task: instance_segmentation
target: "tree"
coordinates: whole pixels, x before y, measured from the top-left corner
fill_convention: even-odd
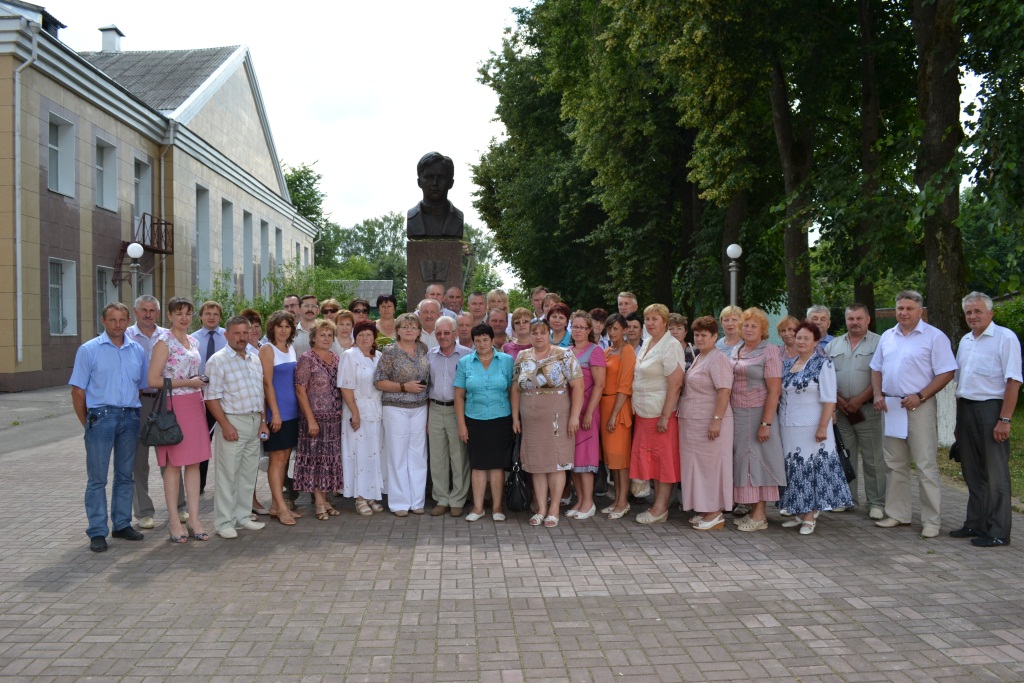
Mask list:
[[[293,205],[299,214],[319,228],[318,236],[314,244],[314,263],[328,269],[336,269],[340,267],[339,249],[341,240],[341,227],[329,220],[323,209],[323,201],[327,195],[320,190],[321,174],[312,169],[314,164],[304,164],[297,167],[285,167],[285,179]]]

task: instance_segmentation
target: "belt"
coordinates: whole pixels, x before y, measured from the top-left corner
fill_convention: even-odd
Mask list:
[[[525,391],[523,395],[562,395],[566,393],[567,389],[543,389],[541,390]]]
[[[617,396],[617,393],[612,393],[614,394],[602,394],[602,397],[612,397]]]
[[[139,393],[140,398],[143,397],[154,397],[159,394],[159,390],[155,389],[151,389],[149,390],[140,390]]]
[[[978,400],[979,399],[973,399],[961,398],[958,400],[968,403],[972,404],[976,404],[985,403],[993,401],[998,401],[1002,402],[1003,398],[982,399]]]
[[[92,411],[103,411],[107,412],[112,411],[137,411],[140,409],[136,407],[124,407],[114,406],[103,405],[87,408],[87,410]]]
[[[443,406],[449,407],[454,406],[455,403],[454,400],[450,401],[441,401],[433,399],[430,399],[431,402],[438,405]]]

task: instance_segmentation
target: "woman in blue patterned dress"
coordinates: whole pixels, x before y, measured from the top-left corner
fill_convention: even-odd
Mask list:
[[[831,426],[831,420],[836,400],[836,375],[831,360],[815,352],[822,332],[815,325],[805,321],[798,326],[796,333],[796,357],[785,360],[783,364],[782,393],[778,419],[784,453],[787,485],[779,505],[797,516],[783,523],[782,527],[798,527],[803,535],[814,533],[818,511],[852,506],[852,498],[839,458]]]

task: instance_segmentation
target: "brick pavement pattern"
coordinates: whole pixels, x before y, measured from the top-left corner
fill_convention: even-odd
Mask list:
[[[780,527],[774,510],[768,532],[693,532],[676,509],[665,526],[643,527],[625,519],[562,520],[557,529],[531,528],[524,513],[502,523],[427,516],[357,515],[347,500],[341,516],[322,523],[308,513],[291,529],[271,521],[264,530],[180,546],[167,543],[166,511],[140,544],[111,539],[108,553],[91,554],[84,532],[84,449],[80,435],[2,455],[0,526],[5,551],[0,559],[0,676],[6,681],[182,682],[359,681],[694,681],[907,682],[1024,681],[1024,540],[1003,549],[978,549],[944,534],[961,522],[967,496],[949,485],[943,490],[943,536],[929,541],[918,539],[919,527],[877,530],[863,512],[822,515],[816,533],[807,537]],[[213,526],[211,493],[201,503],[207,530]],[[163,499],[158,475],[150,482],[155,501]],[[49,420],[32,424],[45,443]],[[261,499],[267,502],[265,477],[260,474]]]

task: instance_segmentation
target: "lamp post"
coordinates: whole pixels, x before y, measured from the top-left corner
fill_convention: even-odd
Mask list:
[[[741,246],[735,243],[728,246],[726,252],[728,257],[731,259],[728,267],[730,275],[730,306],[737,306],[737,291],[739,264],[737,260],[742,256],[743,251]]]
[[[131,279],[132,295],[133,299],[137,299],[139,295],[139,274],[140,266],[137,260],[144,255],[144,249],[142,245],[136,242],[129,244],[126,250],[127,255],[133,260],[130,265],[131,275]]]

